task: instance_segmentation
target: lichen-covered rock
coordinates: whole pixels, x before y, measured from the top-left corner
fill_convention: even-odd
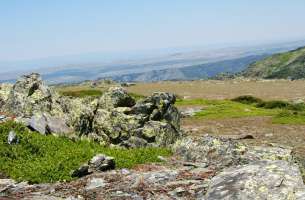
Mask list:
[[[206,197],[207,200],[229,200],[233,199],[238,200],[252,199],[265,200],[282,200],[293,199],[298,200],[305,199],[305,187],[302,180],[300,172],[297,166],[287,162],[278,160],[276,161],[258,161],[251,164],[227,169],[216,176],[212,179]]]
[[[106,109],[110,109],[118,107],[133,107],[131,106],[135,105],[135,101],[127,92],[124,88],[120,87],[112,87],[100,97],[99,102],[99,108]]]
[[[180,130],[180,114],[178,110],[174,105],[176,99],[175,95],[168,93],[161,92],[157,92],[143,100],[136,103],[136,105],[132,107],[131,112],[131,113],[136,114],[143,114],[149,116],[150,120],[159,121],[163,120],[170,124],[178,131]]]
[[[133,136],[132,136],[127,140],[122,142],[121,145],[128,148],[138,148],[148,146],[148,142],[144,139],[139,137]]]
[[[88,162],[89,166],[89,172],[101,172],[103,171],[115,169],[115,161],[113,157],[110,157],[103,154],[99,154],[95,156]]]
[[[218,169],[222,169],[227,167],[240,165],[262,160],[284,160],[292,163],[293,161],[291,154],[291,150],[289,149],[278,147],[264,147],[248,146],[244,144],[234,140],[225,138],[206,135],[204,136],[195,138],[187,137],[181,139],[176,142],[173,146],[173,151],[186,162],[190,162],[203,163],[207,166],[212,166]]]
[[[118,144],[123,141],[128,139],[133,135],[135,130],[141,127],[141,120],[143,120],[140,116],[128,115],[125,114],[120,112],[114,111],[109,111],[102,109],[98,109],[95,114],[93,122],[93,128],[94,132],[98,135],[107,136],[112,144]]]
[[[21,122],[33,130],[37,131],[42,134],[66,135],[71,136],[72,129],[76,132],[74,136],[79,136],[82,138],[96,141],[103,145],[115,145],[128,147],[159,146],[166,146],[175,142],[180,134],[180,114],[178,110],[174,105],[176,98],[173,94],[165,93],[155,93],[151,96],[136,104],[134,99],[121,87],[112,87],[99,98],[93,97],[77,98],[60,96],[43,83],[39,74],[34,73],[29,75],[25,75],[15,83],[9,92],[1,92],[5,94],[0,99],[8,99],[4,106],[4,110],[16,116],[17,121]]]
[[[34,73],[32,74],[24,76],[16,82],[11,90],[6,102],[5,106],[5,110],[18,116],[30,116],[36,112],[50,112],[52,109],[53,100],[52,98],[53,92],[46,86],[44,84],[39,74]]]
[[[214,137],[207,135],[197,138],[186,137],[182,139],[177,141],[173,147],[174,152],[179,156],[186,162],[196,162],[203,163],[208,166],[213,166],[217,168],[222,168],[227,167],[232,165],[236,165],[240,164],[245,161],[243,158],[243,156],[247,150],[246,146],[238,142],[223,138]]]
[[[140,133],[141,137],[148,141],[149,143],[153,143],[157,145],[158,146],[168,146],[173,143],[181,136],[179,131],[178,133],[170,124],[162,122],[156,121],[149,121],[140,129]]]
[[[8,84],[0,84],[0,110],[2,110],[2,108],[5,104],[7,100],[13,86],[14,85]]]
[[[61,135],[67,135],[73,132],[73,131],[74,130],[67,126],[67,125],[64,119],[52,116],[46,113],[37,113],[31,117],[27,126],[32,130],[36,131],[44,135],[48,134]]]

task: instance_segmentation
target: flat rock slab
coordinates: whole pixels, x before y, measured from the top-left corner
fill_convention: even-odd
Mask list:
[[[232,200],[230,199],[239,200],[251,199],[264,200],[285,200],[290,199],[301,200],[305,199],[305,188],[298,167],[287,162],[277,160],[279,161],[260,161],[248,165],[227,169],[213,178],[212,179],[206,197],[207,200]]]

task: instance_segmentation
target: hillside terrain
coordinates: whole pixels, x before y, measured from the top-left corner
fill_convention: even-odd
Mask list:
[[[303,182],[305,175],[304,138],[305,124],[304,81],[273,80],[269,81],[230,80],[224,81],[171,81],[155,83],[120,84],[109,80],[89,81],[78,84],[48,86],[42,80],[38,73],[22,76],[15,84],[0,84],[0,196],[9,199],[139,199],[205,199],[210,200],[233,199],[270,199],[279,200],[293,199],[302,200],[305,194],[305,186]]]
[[[242,76],[254,78],[275,79],[298,79],[305,78],[305,47],[287,52],[273,55],[262,60],[256,62],[252,64],[245,70],[241,74]]]

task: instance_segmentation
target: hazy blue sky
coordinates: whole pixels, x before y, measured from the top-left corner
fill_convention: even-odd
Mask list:
[[[30,59],[53,56],[103,51],[123,51],[181,46],[216,44],[229,43],[260,42],[274,40],[280,40],[305,38],[305,0],[150,0],[23,0],[0,0],[0,60],[11,60]]]

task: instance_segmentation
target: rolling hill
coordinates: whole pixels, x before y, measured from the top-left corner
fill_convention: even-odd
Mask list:
[[[275,79],[300,79],[305,78],[305,47],[302,47],[295,50],[283,53],[276,54],[268,57],[260,61],[258,61],[252,64],[245,70],[241,74],[242,76],[254,78]]]

